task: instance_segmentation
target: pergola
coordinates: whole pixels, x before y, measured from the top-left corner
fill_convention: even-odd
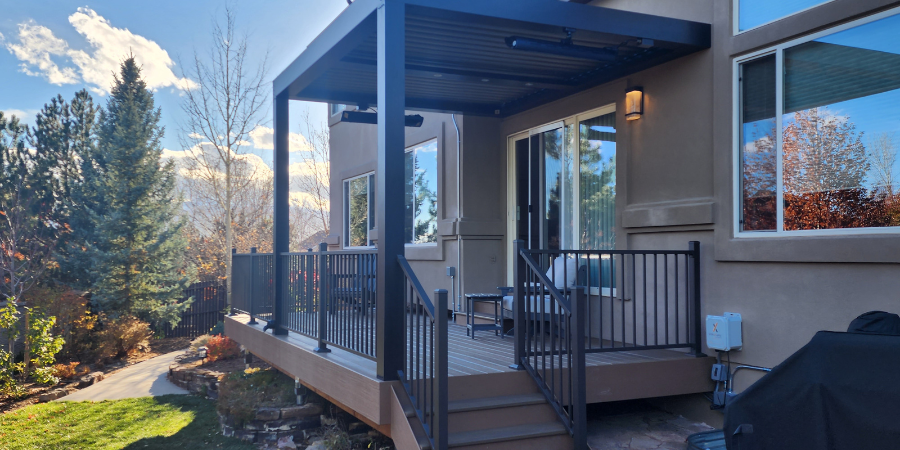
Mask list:
[[[404,180],[405,114],[408,109],[500,117],[506,117],[710,47],[711,25],[707,24],[553,0],[357,0],[345,9],[274,82],[275,171],[274,255],[289,251],[288,100],[299,100],[371,106],[377,107],[378,146],[376,188],[378,260],[377,267],[377,374],[385,380],[395,379],[403,364],[404,334],[403,274],[396,259],[403,254]],[[282,259],[275,257],[275,311],[282,311]],[[515,39],[530,44],[531,51],[511,46]]]

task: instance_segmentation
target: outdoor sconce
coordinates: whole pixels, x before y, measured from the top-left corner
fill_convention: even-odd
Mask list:
[[[625,118],[630,121],[640,119],[643,114],[643,89],[640,85],[626,90],[625,109]]]
[[[198,350],[198,356],[202,359],[206,359],[207,357],[207,347],[199,347]]]

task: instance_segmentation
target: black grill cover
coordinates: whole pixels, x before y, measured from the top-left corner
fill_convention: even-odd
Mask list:
[[[730,401],[725,410],[724,431],[728,450],[775,450],[822,449],[857,450],[900,449],[900,336],[828,332],[816,333],[810,342],[746,390]]]
[[[900,335],[900,315],[879,311],[871,311],[861,315],[852,321],[847,332],[858,333],[872,334],[893,335]]]

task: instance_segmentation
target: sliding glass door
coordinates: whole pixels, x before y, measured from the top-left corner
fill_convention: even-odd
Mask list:
[[[523,132],[510,138],[510,172],[509,219],[510,253],[513,239],[524,239],[528,248],[561,249],[589,249],[602,250],[615,248],[616,145],[615,109],[611,106],[572,117],[560,122]]]

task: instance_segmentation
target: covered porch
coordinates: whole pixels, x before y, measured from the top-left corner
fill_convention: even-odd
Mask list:
[[[551,253],[521,244],[506,265],[514,266],[513,301],[509,302],[514,332],[506,340],[481,331],[474,342],[449,320],[447,291],[426,292],[408,261],[404,237],[406,128],[408,111],[441,112],[504,119],[709,47],[711,26],[700,23],[550,0],[526,0],[514,6],[503,0],[358,0],[348,7],[274,82],[275,168],[274,254],[236,255],[233,274],[234,306],[251,317],[232,316],[225,331],[259,356],[381,427],[407,421],[417,442],[439,449],[465,445],[475,449],[480,441],[463,439],[459,433],[471,431],[454,416],[453,401],[466,400],[474,376],[486,387],[503,385],[503,379],[516,380],[517,395],[536,394],[574,448],[584,448],[584,405],[590,402],[699,392],[710,388],[705,375],[710,361],[701,357],[699,333],[699,246],[674,250],[555,250]],[[301,100],[356,105],[361,111],[347,118],[377,125],[377,166],[374,173],[374,250],[335,251],[323,246],[314,252],[289,253],[288,101]],[[570,287],[569,274],[555,275],[554,260],[575,261],[574,271],[586,270]]]

